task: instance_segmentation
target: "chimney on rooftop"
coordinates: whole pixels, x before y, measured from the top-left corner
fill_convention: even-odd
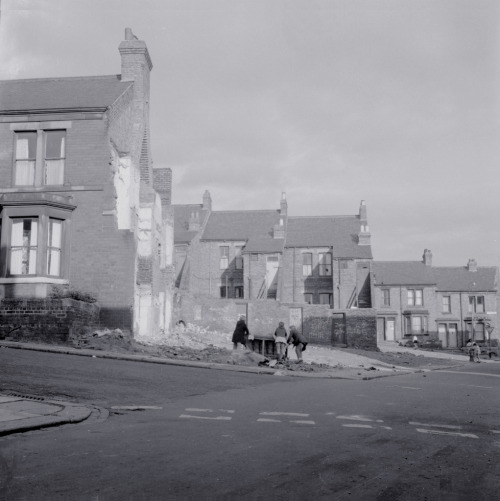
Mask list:
[[[282,191],[282,195],[280,203],[280,215],[282,215],[286,216],[287,214],[287,206],[286,193]]]
[[[473,258],[469,258],[467,266],[468,271],[473,272],[477,272],[477,263],[475,259]]]
[[[358,236],[358,245],[371,245],[371,235],[369,229],[367,218],[367,210],[366,205],[364,200],[361,200],[359,211],[360,229]]]
[[[432,266],[432,253],[430,250],[426,249],[424,251],[423,257],[423,261],[424,265],[428,266]]]
[[[195,211],[191,213],[190,218],[188,224],[188,231],[199,231],[200,229],[200,221],[199,212]]]
[[[210,194],[208,190],[205,190],[204,194],[203,195],[203,209],[210,211],[212,210],[212,200]]]

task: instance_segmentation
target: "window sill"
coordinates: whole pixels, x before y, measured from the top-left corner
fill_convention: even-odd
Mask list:
[[[0,284],[29,284],[46,283],[64,285],[69,284],[69,280],[60,278],[50,277],[28,276],[26,277],[14,277],[0,278]]]

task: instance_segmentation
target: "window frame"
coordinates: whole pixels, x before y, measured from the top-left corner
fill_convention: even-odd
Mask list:
[[[16,200],[17,194],[11,194],[2,201],[1,216],[2,223],[1,228],[0,279],[3,283],[36,281],[41,280],[54,283],[67,282],[69,275],[71,220],[71,213],[76,206],[57,201],[63,198],[59,196],[47,196],[45,200],[36,199],[40,194],[30,194],[23,199],[24,205],[20,205],[22,201]],[[16,219],[34,219],[38,221],[37,255],[35,268],[36,272],[32,274],[11,274],[12,225]],[[47,267],[49,250],[48,241],[48,231],[51,219],[61,221],[61,232],[59,270],[59,275],[50,275]]]
[[[333,261],[331,252],[319,252],[318,255],[318,268],[320,276],[332,276],[332,265]],[[326,256],[326,262],[323,262]]]
[[[234,286],[234,290],[235,298],[238,299],[244,298],[244,286],[242,285],[238,285],[240,286]]]
[[[408,306],[424,306],[424,293],[423,289],[415,288],[411,288],[413,289],[407,289],[407,302]]]
[[[314,275],[313,274],[313,256],[312,252],[302,252],[302,276],[307,277]],[[308,257],[310,261],[310,263],[306,263],[306,257]]]
[[[451,296],[449,295],[443,295],[442,298],[442,313],[451,313]]]
[[[410,335],[417,335],[428,334],[429,325],[429,320],[428,315],[419,315],[417,314],[415,315],[405,315],[405,334]],[[420,329],[418,332],[414,327],[414,322],[418,317],[420,320]]]
[[[71,126],[71,122],[54,122],[50,123],[46,122],[30,122],[22,124],[12,124],[11,128],[13,131],[13,148],[12,187],[17,188],[27,188],[51,186],[63,186],[65,181],[65,175],[67,155],[67,134],[68,130]],[[24,134],[35,134],[35,154],[34,158],[18,158],[18,138]],[[55,133],[63,133],[63,152],[62,156],[54,157],[47,157],[47,141],[50,135]],[[18,165],[22,161],[34,161],[33,168],[33,182],[28,184],[17,183]],[[47,161],[53,161],[56,160],[62,161],[61,174],[61,182],[55,184],[46,182],[47,178]]]
[[[308,293],[303,293],[304,301],[305,303],[310,304],[314,304],[314,297],[313,293],[306,292]],[[308,297],[310,297],[310,301],[307,300]]]
[[[238,245],[236,246],[235,247],[235,269],[238,270],[242,270],[243,268],[243,257],[242,253],[243,245]]]
[[[382,290],[382,305],[385,306],[390,306],[391,302],[390,301],[390,289],[386,288],[385,288],[383,289]]]
[[[319,304],[332,306],[333,302],[333,294],[328,292],[320,292],[319,295]],[[322,302],[322,299],[326,298],[324,297],[327,296],[328,298],[328,302]]]
[[[468,298],[468,313],[484,313],[486,312],[485,301],[485,296],[483,295],[469,295]],[[478,303],[481,303],[482,307],[478,308]]]
[[[219,258],[219,267],[221,270],[225,270],[229,268],[229,246],[224,246],[220,245],[219,248],[220,257]]]

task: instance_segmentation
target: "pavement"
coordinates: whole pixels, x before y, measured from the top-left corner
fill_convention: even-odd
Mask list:
[[[375,359],[351,353],[341,349],[309,345],[303,354],[304,362],[308,363],[327,364],[335,368],[322,372],[284,371],[279,368],[275,368],[221,364],[184,360],[167,359],[153,356],[79,349],[62,346],[6,341],[0,341],[0,349],[19,349],[93,357],[134,361],[220,370],[246,372],[279,376],[340,379],[361,379],[365,380],[415,372],[424,372],[430,369],[400,367],[381,362]],[[54,400],[47,400],[42,397],[37,397],[9,393],[0,395],[0,436],[54,426],[84,421],[96,412],[96,408]],[[469,360],[464,354],[444,352],[417,350],[400,346],[396,343],[384,342],[378,344],[381,352],[409,352],[415,355],[421,354],[426,357],[443,358],[449,360],[451,366]],[[484,360],[484,362],[494,363],[494,361]],[[107,412],[103,409],[98,411]]]

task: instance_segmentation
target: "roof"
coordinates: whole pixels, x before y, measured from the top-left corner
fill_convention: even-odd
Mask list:
[[[254,241],[255,243],[268,241],[273,240],[273,229],[274,225],[279,223],[279,210],[263,210],[261,211],[216,211],[211,213],[202,236],[202,240],[229,241]]]
[[[198,212],[200,217],[200,227],[202,227],[209,213],[201,204],[192,204],[188,205],[172,205],[174,212],[174,244],[189,244],[198,232],[188,230],[190,217],[193,212]]]
[[[248,241],[245,246],[244,251],[246,253],[283,253],[284,239],[279,238],[277,239],[252,237]]]
[[[311,217],[289,217],[288,220],[285,247],[331,247],[333,258],[363,258],[372,259],[371,245],[358,245],[358,236],[360,229],[360,222],[358,216],[313,216]]]
[[[40,79],[8,80],[0,81],[0,113],[11,113],[28,110],[33,111],[77,109],[105,109],[112,105],[133,83],[132,81],[122,82],[119,75],[112,75],[108,76],[51,78]]]
[[[372,268],[375,278],[375,285],[425,285],[436,286],[437,290],[453,292],[454,291],[497,291],[497,277],[498,269],[494,267],[478,267],[476,272],[469,271],[466,267],[438,267],[428,266],[421,262],[413,261],[389,262],[373,261]]]

